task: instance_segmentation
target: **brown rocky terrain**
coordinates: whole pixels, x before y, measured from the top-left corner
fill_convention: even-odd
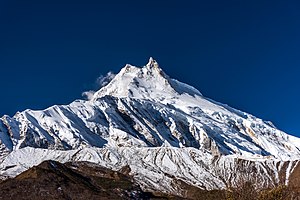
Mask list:
[[[143,192],[140,187],[132,182],[131,177],[124,174],[84,162],[70,163],[63,164],[53,161],[46,161],[26,171],[14,178],[3,181],[0,185],[0,199],[19,199],[44,200],[55,199],[112,199],[159,199],[164,197],[156,197],[150,193]],[[126,169],[122,170],[126,173]]]

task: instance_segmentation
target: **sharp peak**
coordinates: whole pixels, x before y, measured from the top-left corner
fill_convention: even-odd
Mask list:
[[[121,75],[129,72],[136,71],[136,72],[140,70],[145,70],[147,71],[159,73],[162,76],[167,79],[168,77],[164,71],[161,68],[156,60],[152,57],[150,57],[148,63],[146,65],[142,66],[135,66],[130,64],[126,64],[125,67],[122,68],[120,72]]]
[[[132,68],[130,67],[137,68],[145,68],[143,67],[152,68],[160,68],[158,63],[153,57],[149,57],[148,63],[145,65],[138,67],[131,64],[126,64],[124,68]]]
[[[140,66],[135,66],[130,64],[126,64],[116,75],[111,81],[110,83],[95,93],[93,99],[95,99],[101,96],[107,95],[118,96],[128,96],[129,92],[133,90],[131,87],[135,88],[137,83],[139,85],[136,89],[141,90],[141,88],[149,88],[153,87],[153,90],[157,90],[157,88],[167,87],[172,88],[170,84],[171,81],[168,75],[166,75],[162,69],[158,65],[157,61],[150,56],[149,61],[146,65]],[[143,85],[143,87],[139,86]]]
[[[158,67],[159,69],[159,65],[157,61],[152,57],[150,57],[148,63],[147,62],[146,66],[151,67]]]

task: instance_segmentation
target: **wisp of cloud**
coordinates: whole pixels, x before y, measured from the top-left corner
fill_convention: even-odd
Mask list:
[[[82,93],[82,95],[85,99],[90,100],[91,100],[95,92],[105,86],[110,83],[110,81],[117,75],[113,73],[114,72],[110,72],[112,71],[108,72],[105,76],[101,75],[96,79],[95,83],[96,87],[95,86],[96,90],[89,90]]]

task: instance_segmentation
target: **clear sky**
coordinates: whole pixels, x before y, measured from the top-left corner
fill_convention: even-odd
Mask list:
[[[228,0],[189,1],[159,0],[98,1],[30,0],[0,0],[0,115],[10,114],[27,109],[43,109],[54,104],[66,104],[81,97],[83,91],[95,88],[95,79],[109,71],[117,72],[127,63],[139,66],[146,64],[150,56],[154,57],[169,76],[194,86],[206,96],[264,119],[273,121],[277,127],[291,134],[300,136],[299,114],[300,110],[300,5],[299,1]]]

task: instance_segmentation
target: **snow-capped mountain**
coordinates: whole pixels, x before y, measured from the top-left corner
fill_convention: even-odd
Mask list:
[[[166,75],[155,60],[151,58],[146,66],[138,67],[127,64],[107,85],[96,92],[90,100],[77,100],[68,105],[56,105],[41,111],[26,110],[18,113],[14,117],[3,116],[0,121],[0,151],[1,161],[0,168],[2,176],[14,176],[30,167],[48,159],[57,160],[63,162],[75,160],[80,161],[88,161],[117,170],[125,166],[129,166],[133,175],[144,188],[161,189],[171,193],[176,191],[176,186],[172,185],[174,180],[182,180],[192,185],[206,189],[224,188],[239,178],[231,175],[235,172],[240,178],[243,170],[249,169],[256,170],[256,174],[253,178],[260,180],[262,185],[275,184],[283,180],[287,183],[290,175],[298,164],[300,156],[300,139],[278,130],[272,123],[264,121],[251,115],[204,97],[198,90],[193,87],[173,79]],[[238,160],[243,160],[243,165]]]

